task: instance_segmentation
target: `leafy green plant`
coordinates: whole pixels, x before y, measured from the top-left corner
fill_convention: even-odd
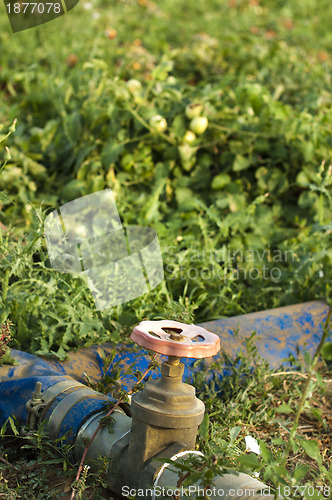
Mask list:
[[[0,491],[5,493],[10,498],[20,498],[34,495],[40,499],[47,500],[55,497],[57,493],[57,483],[65,483],[70,475],[73,465],[70,460],[70,446],[64,445],[63,440],[51,441],[45,433],[45,423],[41,424],[35,431],[25,427],[19,429],[15,421],[10,417],[0,429],[1,443],[1,452],[5,451],[4,456],[0,455],[0,468],[3,469],[2,474],[3,481],[0,482]]]
[[[1,364],[5,363],[9,363],[9,364],[14,362],[10,355],[10,351],[8,347],[8,343],[10,342],[11,338],[10,331],[10,327],[11,323],[7,321],[6,323],[2,324],[0,324],[0,360]]]

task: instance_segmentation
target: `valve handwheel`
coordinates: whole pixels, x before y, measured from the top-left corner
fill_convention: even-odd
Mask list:
[[[161,354],[178,357],[195,358],[203,358],[216,355],[220,349],[220,340],[217,335],[201,327],[192,324],[190,325],[174,321],[163,320],[159,321],[143,321],[136,326],[131,335],[131,339],[140,346]]]

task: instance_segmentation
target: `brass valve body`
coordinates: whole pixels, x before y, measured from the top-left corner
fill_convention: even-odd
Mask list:
[[[161,366],[161,379],[149,381],[143,390],[133,395],[131,404],[132,418],[132,424],[130,440],[128,451],[128,463],[129,469],[138,471],[144,464],[148,460],[174,442],[182,443],[184,448],[193,449],[195,445],[197,430],[204,416],[204,403],[195,396],[195,387],[182,382],[182,377],[184,370],[184,365],[176,358],[171,357]]]

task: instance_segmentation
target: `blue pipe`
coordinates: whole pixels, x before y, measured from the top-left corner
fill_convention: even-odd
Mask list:
[[[31,354],[15,350],[11,351],[12,357],[19,363],[14,366],[0,365],[0,426],[11,416],[15,416],[19,424],[26,424],[28,413],[25,405],[31,398],[37,382],[41,382],[43,392],[61,382],[69,387],[61,392],[46,411],[46,420],[52,420],[53,412],[63,399],[70,397],[74,402],[56,429],[57,438],[69,432],[69,442],[73,442],[79,428],[93,413],[99,412],[104,405],[116,401],[112,397],[79,387],[70,387],[70,381],[86,382],[86,375],[94,382],[101,380],[105,372],[103,357],[116,352],[108,371],[111,376],[115,369],[120,369],[122,389],[128,390],[136,383],[132,375],[125,375],[125,371],[130,367],[132,373],[138,370],[142,373],[147,368],[150,360],[149,354],[135,345],[116,346],[109,343],[81,350],[69,354],[69,359],[63,362],[41,359]],[[313,301],[305,303],[208,322],[200,325],[220,336],[222,349],[232,358],[241,347],[241,341],[255,331],[258,353],[269,362],[272,367],[277,367],[291,355],[297,357],[298,350],[306,349],[313,354],[322,335],[322,329],[328,313],[328,305],[322,301]],[[185,365],[184,379],[191,381],[197,368],[197,360],[187,358],[181,360]],[[208,378],[221,379],[225,373],[221,371],[216,372],[210,371]],[[207,368],[212,361],[220,360],[220,353],[216,356],[201,361]],[[152,371],[151,377],[157,377],[158,373]],[[237,329],[238,335],[233,334]]]

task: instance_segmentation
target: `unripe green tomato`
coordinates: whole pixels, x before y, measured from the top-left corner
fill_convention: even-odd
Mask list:
[[[125,170],[127,171],[131,170],[135,163],[133,155],[129,153],[127,153],[122,157],[121,162],[121,167]]]
[[[160,115],[156,115],[152,117],[149,122],[150,126],[157,132],[159,133],[163,133],[166,130],[167,126],[167,122],[165,118],[164,118]]]
[[[204,133],[207,128],[208,124],[208,120],[207,117],[203,116],[204,117],[196,117],[191,120],[190,124],[190,128],[195,134],[200,135]]]
[[[122,100],[126,100],[130,98],[129,88],[118,86],[115,91],[115,96],[120,99]]]
[[[195,149],[193,148],[188,144],[184,144],[180,146],[179,145],[178,149],[180,156],[180,157],[182,161],[186,161],[191,159],[195,153]]]
[[[187,143],[184,143],[184,144],[178,147],[179,154],[181,159],[181,164],[184,170],[189,171],[192,169],[196,162],[196,149],[192,147]]]
[[[325,342],[325,343],[322,347],[322,352],[321,350],[322,356],[326,361],[332,361],[332,342]],[[323,276],[324,275],[320,276],[323,277]]]
[[[139,94],[142,90],[142,86],[140,82],[136,79],[131,79],[127,81],[126,84],[131,94],[135,95]]]
[[[215,176],[212,181],[211,187],[213,190],[217,190],[222,189],[231,182],[231,178],[228,174],[224,173],[222,173]]]
[[[173,75],[172,75],[168,76],[168,77],[166,81],[168,84],[172,85],[176,84],[177,80],[176,79]]]
[[[296,181],[297,183],[302,184],[306,184],[310,182],[310,181],[306,173],[302,171],[301,171],[297,174]]]
[[[183,142],[188,143],[186,144],[191,144],[195,142],[196,138],[196,136],[192,131],[188,130],[187,130],[183,138]]]
[[[185,110],[186,117],[189,119],[192,119],[199,116],[203,109],[203,105],[199,103],[192,103],[187,106]]]
[[[142,104],[144,100],[142,96],[138,95],[135,95],[134,98],[134,102],[137,104]]]

